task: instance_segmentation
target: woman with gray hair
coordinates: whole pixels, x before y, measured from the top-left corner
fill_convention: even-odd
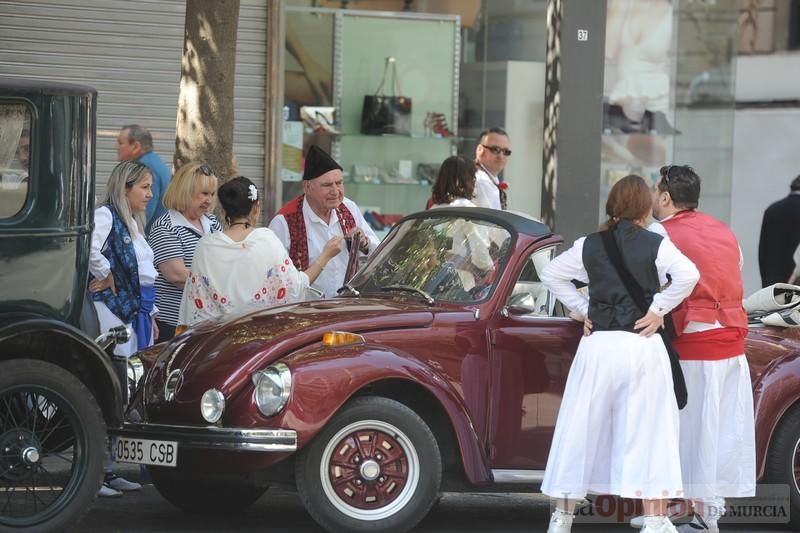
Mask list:
[[[89,292],[95,306],[102,331],[121,325],[131,326],[135,333],[129,342],[115,347],[116,355],[128,356],[152,344],[157,332],[154,319],[155,283],[157,272],[153,264],[153,252],[144,235],[144,211],[152,196],[152,177],[146,166],[133,161],[123,161],[114,168],[107,185],[106,197],[95,212],[95,226],[92,236],[90,255],[90,275]]]

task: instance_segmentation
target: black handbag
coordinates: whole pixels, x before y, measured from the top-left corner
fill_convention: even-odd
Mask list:
[[[650,305],[646,300],[643,288],[635,279],[623,262],[621,253],[614,237],[612,230],[605,230],[601,234],[605,250],[622,281],[627,291],[642,313],[647,314]],[[679,361],[679,355],[672,345],[672,340],[676,337],[673,324],[669,313],[665,318],[663,327],[659,332],[669,357],[673,383],[673,387],[678,409],[682,409],[686,406],[688,395],[684,376]]]
[[[390,134],[411,135],[411,121],[412,99],[404,96],[399,96],[401,92],[397,75],[396,62],[393,57],[387,57],[382,80],[374,95],[365,95],[362,110],[361,133],[372,135]],[[390,66],[391,64],[391,94],[386,96],[383,92]]]

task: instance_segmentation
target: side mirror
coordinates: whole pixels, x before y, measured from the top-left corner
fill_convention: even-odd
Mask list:
[[[515,315],[527,315],[535,313],[536,310],[534,306],[524,305],[509,305],[504,307],[502,311],[504,316]]]

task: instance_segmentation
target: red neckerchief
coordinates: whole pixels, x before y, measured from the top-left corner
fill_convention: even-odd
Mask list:
[[[290,238],[289,255],[296,268],[301,271],[305,271],[309,266],[308,237],[302,208],[304,200],[304,195],[300,195],[289,202],[279,210],[278,214],[283,215],[287,223]],[[356,227],[355,219],[349,209],[342,203],[336,210],[338,221],[345,236]]]

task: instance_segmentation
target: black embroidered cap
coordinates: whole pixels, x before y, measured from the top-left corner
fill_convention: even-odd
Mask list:
[[[341,166],[326,152],[316,145],[312,145],[307,153],[304,167],[303,180],[309,180],[314,179],[334,169],[343,170]]]

